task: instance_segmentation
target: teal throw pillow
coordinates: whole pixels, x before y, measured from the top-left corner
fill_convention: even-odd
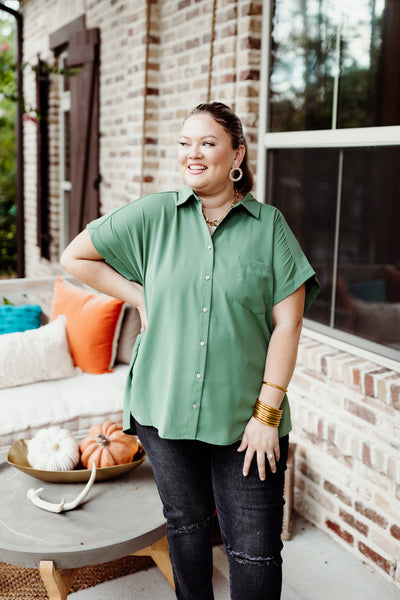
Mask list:
[[[42,311],[39,304],[29,304],[20,306],[8,305],[0,305],[0,334],[19,332],[22,332],[31,329],[35,329],[41,326],[41,317]]]
[[[382,279],[376,279],[359,282],[351,283],[347,285],[351,294],[357,298],[366,302],[381,302],[383,303],[387,301],[386,296],[386,290],[385,281]]]

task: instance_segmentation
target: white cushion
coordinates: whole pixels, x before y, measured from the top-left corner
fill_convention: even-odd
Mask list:
[[[79,372],[74,365],[70,352],[66,332],[66,320],[63,314],[52,322],[37,329],[0,335],[0,389],[40,381],[51,380],[70,377]]]
[[[7,389],[0,391],[0,446],[13,443],[16,439],[25,438],[30,439],[39,429],[53,425],[58,425],[74,431],[86,429],[95,423],[102,423],[108,418],[115,421],[122,421],[122,411],[124,391],[129,365],[115,365],[113,373],[97,374],[80,373],[75,377],[57,381],[46,381]]]

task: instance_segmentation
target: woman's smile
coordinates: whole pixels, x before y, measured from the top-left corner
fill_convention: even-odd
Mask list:
[[[208,168],[204,165],[200,164],[189,164],[188,167],[188,171],[192,174],[198,175],[199,174],[203,174],[207,169]]]

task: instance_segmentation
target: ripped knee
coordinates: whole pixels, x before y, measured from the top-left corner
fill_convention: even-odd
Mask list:
[[[189,534],[194,533],[210,526],[213,519],[213,514],[204,520],[200,522],[190,523],[186,525],[177,526],[170,523],[167,524],[167,528],[174,530],[175,533],[180,534]]]
[[[265,567],[263,566],[270,567],[268,566],[280,568],[282,564],[282,559],[280,554],[271,556],[252,556],[243,552],[239,552],[235,551],[230,548],[227,548],[227,552],[233,560],[240,564],[244,564],[254,566]]]

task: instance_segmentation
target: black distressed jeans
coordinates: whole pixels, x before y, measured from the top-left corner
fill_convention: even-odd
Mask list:
[[[167,535],[178,600],[213,600],[212,579],[212,522],[216,507],[221,532],[227,553],[229,564],[231,600],[280,600],[282,583],[281,534],[283,511],[283,489],[288,447],[288,435],[280,439],[281,455],[275,475],[267,468],[266,481],[260,481],[255,459],[247,478],[242,475],[244,453],[237,453],[238,442],[228,446],[218,446],[190,440],[169,440],[160,438],[156,429],[136,423],[137,433],[151,462],[167,521]]]

